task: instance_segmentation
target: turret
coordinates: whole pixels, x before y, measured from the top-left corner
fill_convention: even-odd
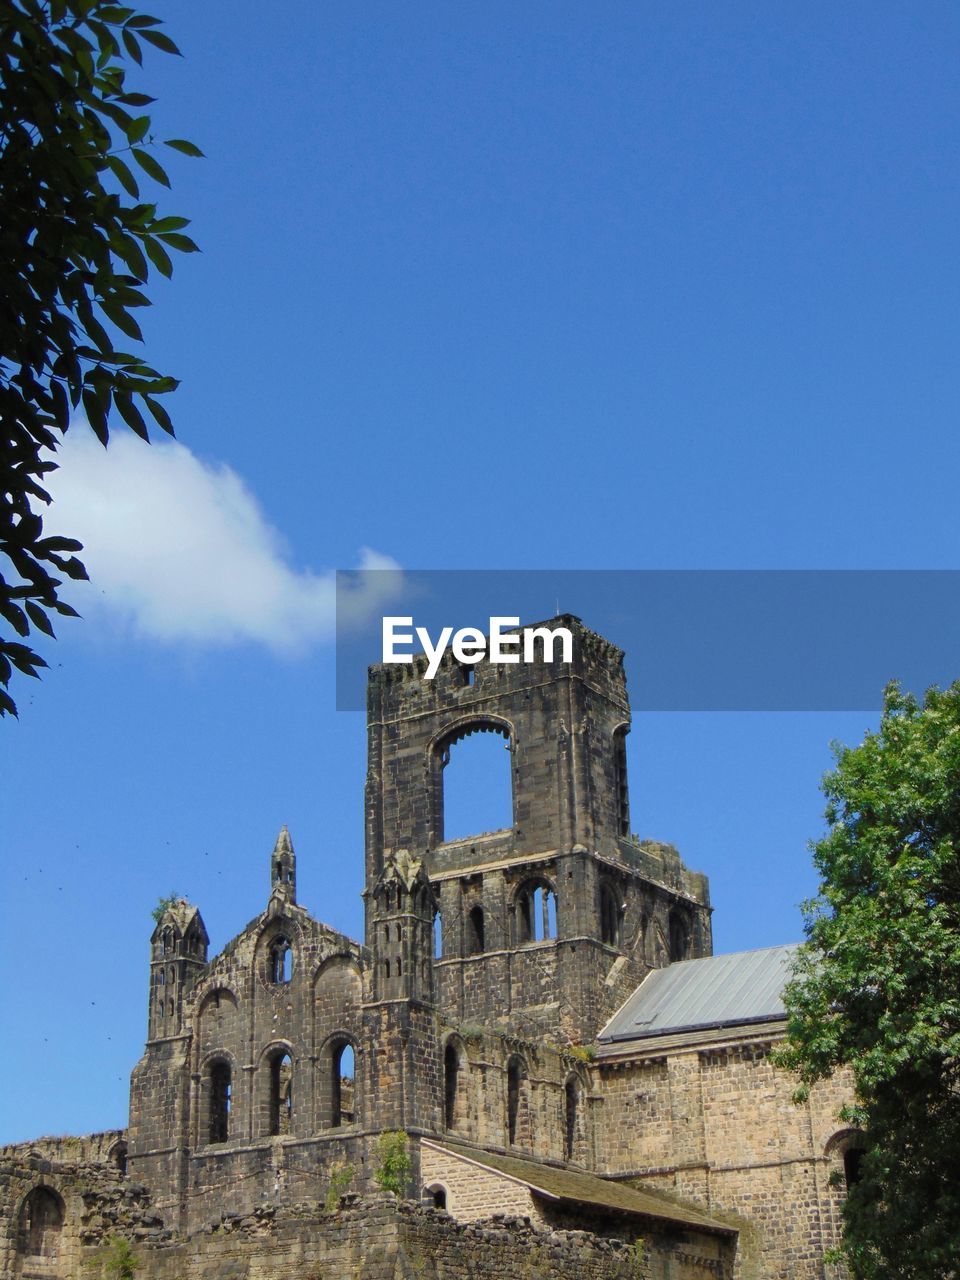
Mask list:
[[[433,932],[437,901],[421,860],[412,856],[406,849],[387,856],[383,869],[371,889],[367,891],[367,943],[376,958],[373,976],[373,999],[410,999],[433,1003]]]
[[[178,1035],[181,1031],[184,1000],[206,965],[209,938],[199,910],[184,898],[168,901],[158,918],[151,940],[150,998],[147,1037],[151,1040]]]
[[[291,839],[287,826],[283,825],[278,836],[271,858],[271,896],[277,896],[287,903],[296,903],[296,858]]]

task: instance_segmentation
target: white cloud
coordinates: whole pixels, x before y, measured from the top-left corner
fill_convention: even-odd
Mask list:
[[[148,445],[131,435],[116,434],[106,450],[78,424],[58,452],[59,469],[48,478],[54,505],[44,514],[45,532],[77,537],[85,545],[81,555],[93,584],[68,595],[85,615],[101,608],[131,624],[138,633],[163,641],[217,646],[252,640],[281,653],[298,653],[334,634],[336,593],[334,573],[297,570],[288,563],[281,534],[269,524],[244,480],[223,463],[204,463],[180,443],[163,441]],[[352,594],[351,609],[372,610],[398,585],[399,573],[365,575]],[[360,569],[398,570],[396,563],[366,548],[360,552]]]

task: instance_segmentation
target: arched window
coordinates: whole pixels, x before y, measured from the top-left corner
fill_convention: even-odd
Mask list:
[[[485,939],[484,916],[483,908],[476,904],[470,911],[467,918],[466,954],[481,954],[485,949]]]
[[[448,841],[472,835],[507,829],[513,826],[512,774],[509,733],[506,726],[481,722],[459,727],[438,746],[436,759],[438,764],[436,829],[438,839]]]
[[[433,951],[434,959],[438,959],[442,958],[443,952],[442,922],[441,912],[438,909],[434,914],[433,927]]]
[[[564,1158],[571,1161],[574,1155],[577,1132],[580,1097],[580,1084],[576,1076],[570,1076],[566,1082],[564,1099],[565,1103],[565,1125]]]
[[[284,984],[291,982],[293,969],[293,954],[290,942],[284,936],[279,936],[270,944],[269,961],[269,971],[270,981],[275,984]]]
[[[454,1042],[448,1042],[445,1050],[444,1061],[444,1117],[445,1127],[451,1130],[456,1127],[460,1066],[460,1055]]]
[[[514,1145],[517,1140],[519,1122],[525,1084],[527,1077],[526,1070],[522,1061],[518,1056],[514,1056],[509,1060],[507,1075],[507,1117],[508,1141],[509,1145]]]
[[[434,1184],[424,1188],[423,1199],[425,1203],[429,1206],[439,1210],[446,1211],[447,1207],[447,1189],[441,1184]]]
[[[269,1136],[288,1136],[292,1130],[293,1092],[293,1069],[291,1055],[286,1050],[279,1050],[272,1057],[269,1064],[270,1078],[269,1123]]]
[[[669,929],[669,957],[671,962],[681,961],[687,958],[690,944],[690,931],[689,922],[681,912],[673,911],[670,916]]]
[[[356,1116],[356,1071],[355,1052],[352,1044],[346,1040],[338,1040],[331,1045],[331,1108],[329,1122],[333,1128],[354,1123]]]
[[[60,1239],[64,1217],[63,1202],[55,1192],[45,1187],[37,1187],[29,1193],[22,1206],[19,1217],[18,1247],[20,1252],[29,1257],[54,1259],[58,1256]]]
[[[557,934],[557,916],[556,895],[547,880],[532,880],[523,885],[516,896],[516,920],[517,942],[521,944],[555,938]]]
[[[600,925],[601,941],[610,946],[620,946],[620,929],[621,915],[618,897],[612,885],[605,882],[600,885]]]
[[[125,1142],[119,1140],[111,1149],[109,1153],[109,1157],[117,1171],[119,1178],[125,1178],[127,1171],[127,1147]]]
[[[843,1153],[844,1179],[848,1190],[861,1180],[862,1173],[862,1161],[864,1153],[864,1148],[857,1146],[850,1146]]]
[[[613,741],[615,781],[615,797],[617,808],[617,823],[618,835],[629,836],[630,832],[629,804],[627,776],[626,738],[627,726],[621,726],[614,732]]]
[[[230,1116],[232,1101],[232,1091],[231,1068],[229,1062],[219,1058],[211,1064],[209,1072],[209,1142],[214,1143],[226,1142],[229,1138]]]

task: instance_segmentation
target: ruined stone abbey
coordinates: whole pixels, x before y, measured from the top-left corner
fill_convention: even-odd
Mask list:
[[[47,1139],[0,1149],[0,1274],[21,1280],[107,1275],[128,1241],[144,1280],[278,1280],[521,1277],[676,1280],[808,1280],[835,1275],[823,1255],[837,1240],[844,1176],[855,1166],[856,1137],[836,1120],[846,1082],[819,1087],[803,1107],[792,1103],[793,1082],[771,1064],[770,1053],[786,1027],[781,999],[792,947],[713,956],[707,879],[684,865],[674,847],[631,835],[625,741],[631,723],[622,651],[568,615],[575,642],[573,663],[461,666],[447,653],[435,680],[423,680],[424,664],[372,667],[369,674],[364,943],[334,932],[298,903],[296,856],[286,828],[265,858],[265,909],[212,958],[200,910],[183,900],[169,904],[150,940],[146,1046],[132,1077],[128,1129],[76,1139]],[[499,734],[508,753],[513,802],[512,826],[462,839],[444,838],[444,769],[461,739],[476,732]],[[401,1196],[383,1190],[383,1134],[403,1134],[408,1161]]]

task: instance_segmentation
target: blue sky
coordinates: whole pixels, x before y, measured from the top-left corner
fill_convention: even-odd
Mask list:
[[[364,727],[360,715],[335,712],[327,573],[375,553],[411,568],[957,568],[958,44],[960,13],[949,4],[323,4],[236,3],[154,4],[186,57],[150,59],[138,81],[155,95],[158,135],[194,138],[207,160],[172,159],[169,210],[189,215],[203,254],[181,260],[144,325],[153,362],[184,380],[172,406],[183,452],[147,451],[130,440],[100,459],[73,438],[62,478],[62,517],[83,521],[94,585],[75,598],[86,620],[62,626],[43,683],[17,686],[22,720],[0,729],[2,887],[7,922],[0,1018],[17,1050],[0,1061],[0,1141],[124,1124],[128,1075],[145,1037],[150,906],[171,887],[199,903],[217,949],[265,904],[268,854],[281,822],[289,823],[299,857],[301,901],[338,928],[360,931]],[[805,844],[822,826],[818,784],[833,739],[858,740],[869,714],[639,714],[630,739],[632,822],[639,834],[673,841],[712,881],[717,949],[764,945],[800,936],[797,902],[815,888]]]

